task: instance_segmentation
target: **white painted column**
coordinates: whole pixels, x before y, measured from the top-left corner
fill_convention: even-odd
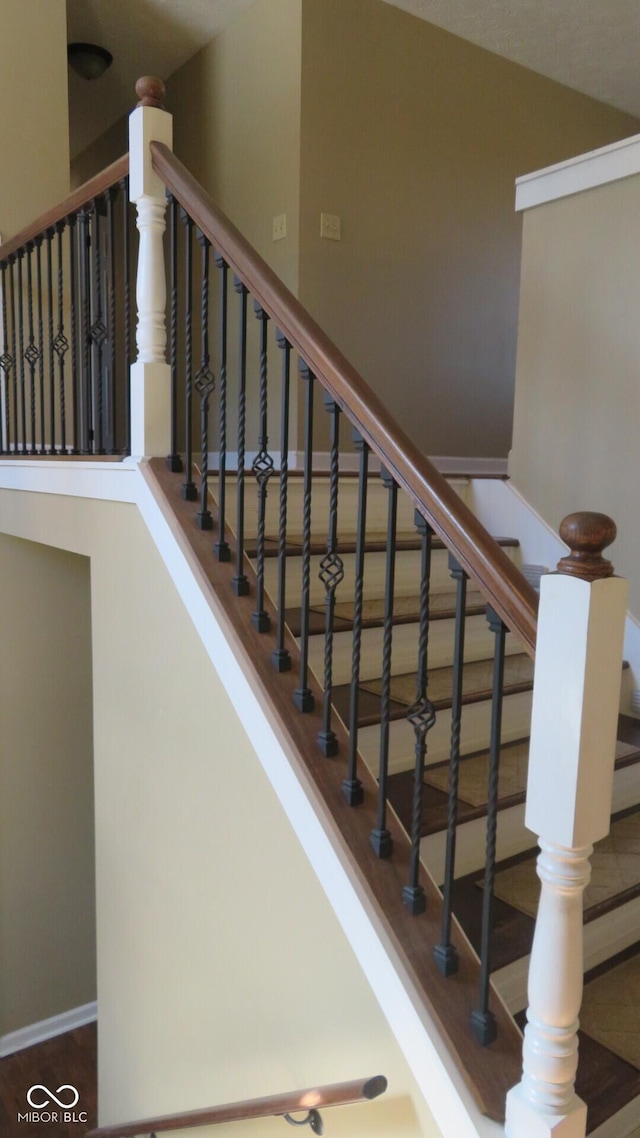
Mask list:
[[[135,87],[140,100],[129,121],[130,183],[130,200],[137,204],[137,225],[140,235],[136,293],[138,314],[137,333],[137,359],[131,369],[131,454],[135,457],[168,455],[170,448],[170,368],[166,360],[166,284],[163,239],[165,228],[166,198],[164,184],[152,167],[149,143],[156,140],[172,148],[172,117],[163,110],[164,84],[159,80],[147,77],[139,80]]]
[[[583,985],[583,891],[589,880],[592,845],[609,832],[627,591],[627,582],[613,575],[613,568],[601,551],[615,539],[616,527],[604,514],[571,514],[560,526],[560,534],[572,552],[558,564],[558,573],[542,578],[538,626],[525,825],[539,836],[538,874],[542,885],[530,965],[522,1081],[507,1096],[506,1131],[509,1138],[585,1138],[587,1107],[574,1093],[578,1051],[577,1032]]]

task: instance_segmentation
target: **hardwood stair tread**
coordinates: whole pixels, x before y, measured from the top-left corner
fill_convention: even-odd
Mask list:
[[[418,623],[420,618],[420,599],[418,595],[411,597],[398,597],[394,604],[394,625],[409,623]],[[430,619],[435,620],[453,619],[455,615],[455,594],[451,592],[433,594],[429,601]],[[362,628],[382,627],[384,620],[384,598],[374,598],[363,602]],[[333,625],[333,632],[350,631],[353,627],[354,604],[350,602],[336,602]],[[310,605],[309,622],[311,636],[325,633],[325,604]],[[479,591],[468,589],[465,616],[482,615],[486,609],[486,602]],[[302,609],[298,607],[286,610],[285,620],[292,634],[297,637],[300,635]]]
[[[421,547],[421,537],[414,531],[398,531],[396,537],[396,551],[419,551]],[[367,532],[365,544],[366,552],[385,552],[387,548],[387,532],[371,530]],[[287,534],[286,553],[288,557],[301,556],[303,547],[303,534]],[[343,534],[339,537],[336,549],[337,554],[351,554],[356,552],[356,534]],[[327,538],[324,532],[311,535],[310,551],[315,557],[327,553]],[[278,535],[269,534],[265,537],[264,550],[265,557],[276,557],[278,553]],[[503,537],[495,537],[496,542],[503,548],[518,548],[519,544],[518,539]],[[252,560],[257,557],[257,541],[248,539],[245,543],[245,552]],[[441,551],[446,548],[441,539],[435,536],[432,540],[432,551]]]
[[[491,699],[492,659],[467,662],[464,669],[463,690],[463,704]],[[533,681],[533,661],[523,652],[505,658],[505,695],[531,690]],[[389,719],[397,719],[404,717],[415,698],[416,673],[406,673],[391,677]],[[363,682],[359,686],[359,726],[368,726],[380,721],[381,703],[381,680]],[[436,712],[451,706],[452,666],[429,671],[428,692]],[[350,685],[344,684],[333,687],[332,694],[333,705],[344,722],[348,722],[350,694]]]

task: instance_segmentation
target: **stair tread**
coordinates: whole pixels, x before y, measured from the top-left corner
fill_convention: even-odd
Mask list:
[[[492,659],[466,662],[463,677],[463,702],[468,703],[491,699],[493,666]],[[504,695],[530,690],[533,682],[533,661],[524,652],[505,657]],[[416,687],[416,672],[391,676],[389,718],[394,719],[403,718],[415,699]],[[368,726],[380,721],[382,679],[363,681],[359,686],[359,726]],[[429,672],[429,697],[436,711],[450,707],[453,668],[449,666]],[[350,684],[343,684],[332,688],[332,703],[343,720],[348,723],[350,692]]]
[[[416,596],[398,597],[394,599],[394,625],[406,623],[418,623],[420,618],[420,597]],[[455,594],[451,592],[434,593],[429,600],[430,619],[452,619],[455,615]],[[384,598],[374,598],[363,602],[362,628],[382,627],[384,619]],[[333,632],[349,631],[353,628],[354,602],[339,602],[335,604]],[[323,634],[325,630],[325,604],[310,605],[310,635]],[[468,589],[465,616],[480,615],[486,610],[486,602],[479,591]],[[301,620],[301,608],[286,609],[286,622],[294,636],[300,636]]]
[[[396,535],[396,551],[420,551],[422,542],[421,537],[413,530],[398,531]],[[388,544],[386,531],[367,530],[365,544],[366,552],[385,552]],[[340,554],[356,553],[356,533],[341,532],[335,551]],[[327,552],[327,538],[326,531],[313,533],[310,540],[311,555],[320,556]],[[287,533],[286,552],[288,557],[302,555],[303,535]],[[278,553],[278,536],[274,534],[267,534],[264,543],[264,557],[276,557]],[[250,537],[245,540],[245,553],[253,559],[257,556],[257,540]],[[518,539],[505,537],[495,537],[496,542],[503,548],[517,548],[519,544]],[[444,550],[446,547],[440,538],[434,536],[432,540],[432,550]]]

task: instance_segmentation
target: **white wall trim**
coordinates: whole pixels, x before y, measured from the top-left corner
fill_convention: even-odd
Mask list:
[[[515,179],[516,191],[515,210],[521,211],[640,173],[640,134]]]
[[[96,1021],[97,1017],[97,1002],[93,1001],[84,1005],[7,1034],[0,1037],[0,1059],[16,1052],[43,1042],[58,1035],[62,1034]]]

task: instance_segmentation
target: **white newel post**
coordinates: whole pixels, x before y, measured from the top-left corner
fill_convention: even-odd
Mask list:
[[[140,236],[136,291],[138,315],[137,332],[137,358],[131,369],[131,454],[135,457],[168,455],[170,448],[170,368],[166,360],[166,285],[163,240],[165,229],[166,198],[164,184],[152,168],[150,146],[151,141],[159,141],[172,148],[172,116],[163,110],[164,84],[158,79],[146,77],[137,81],[136,88],[140,101],[130,116],[129,126],[130,180],[130,200],[137,204],[137,225]]]
[[[627,589],[626,581],[613,576],[613,568],[601,553],[615,538],[616,526],[606,515],[582,513],[564,519],[559,533],[572,552],[558,564],[558,573],[542,577],[535,668],[531,737],[525,823],[539,838],[538,875],[541,881],[541,894],[530,964],[522,1080],[507,1096],[505,1130],[509,1138],[585,1138],[586,1106],[575,1094],[578,1047],[577,1032],[583,985],[582,895],[590,877],[590,857],[594,843],[609,832]]]

